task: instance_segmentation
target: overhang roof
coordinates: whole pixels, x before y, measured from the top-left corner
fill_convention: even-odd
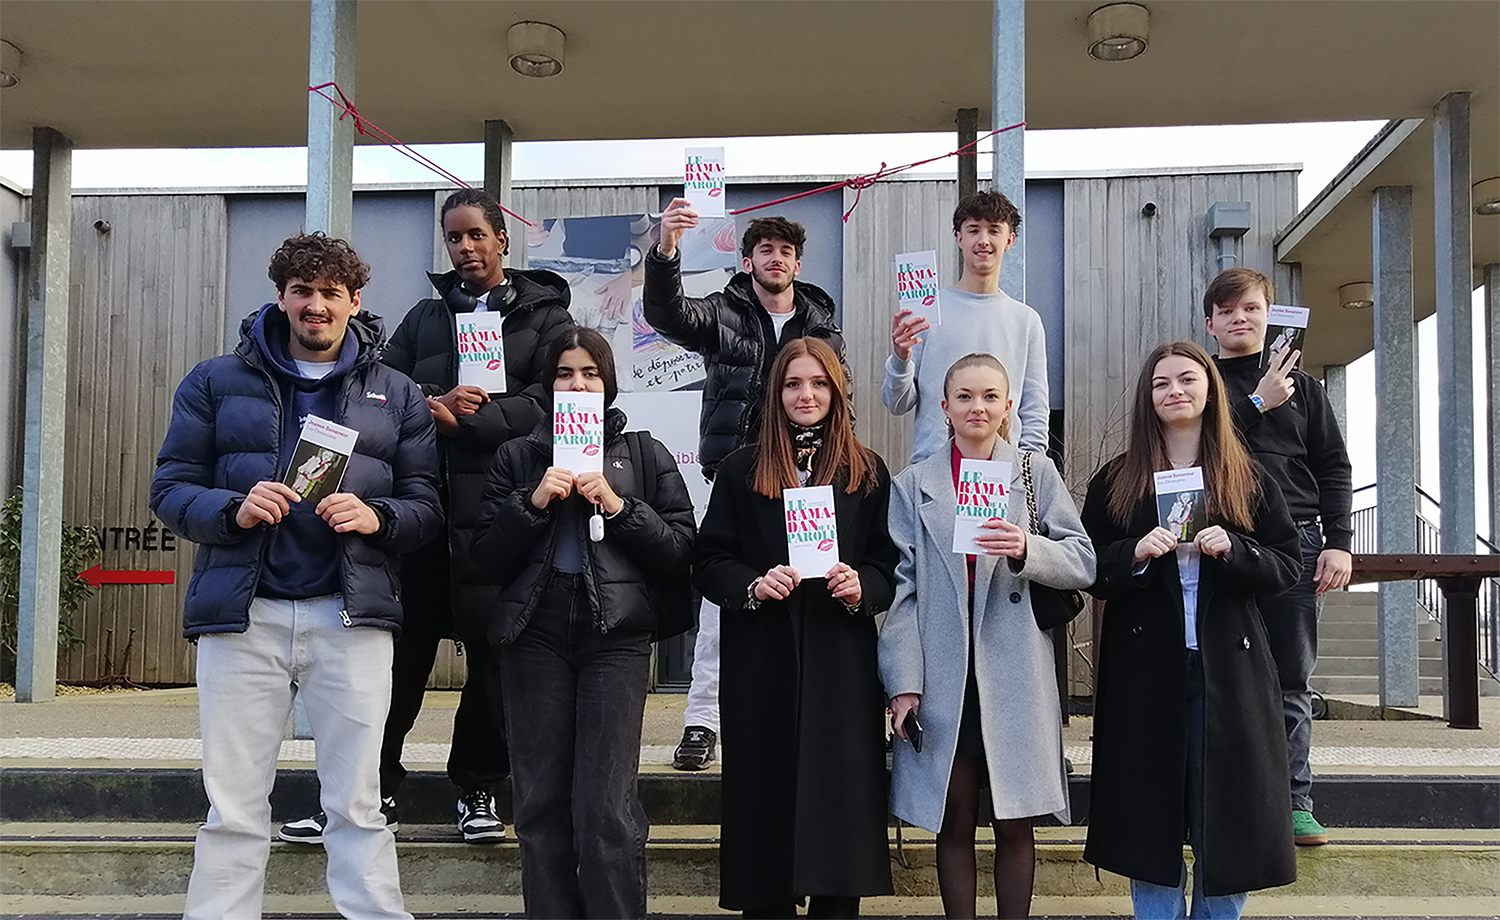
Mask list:
[[[977,107],[987,123],[991,96],[991,4],[974,0],[772,0],[686,3],[675,0],[578,0],[574,2],[366,0],[358,5],[356,103],[365,116],[407,143],[477,142],[485,119],[506,119],[520,140],[951,131],[956,108]],[[1470,0],[1143,0],[1151,11],[1149,50],[1135,61],[1102,64],[1086,55],[1088,14],[1103,0],[1050,0],[1027,4],[1027,120],[1033,128],[1235,124],[1423,117],[1445,92],[1472,90],[1475,110],[1499,108],[1500,4]],[[28,148],[32,126],[51,125],[83,148],[296,146],[305,143],[309,4],[276,0],[186,3],[175,0],[6,0],[0,35],[24,52],[20,85],[0,91],[0,147]],[[521,20],[549,21],[567,34],[566,70],[550,80],[522,78],[507,65],[506,29]]]
[[[1434,314],[1436,306],[1433,120],[1429,118],[1394,120],[1388,123],[1333,181],[1281,232],[1276,244],[1277,261],[1302,263],[1300,304],[1312,308],[1304,361],[1309,367],[1348,363],[1369,350],[1373,339],[1373,309],[1341,309],[1338,288],[1347,283],[1373,281],[1372,192],[1382,186],[1411,186],[1411,200],[1414,314],[1418,320]],[[1496,137],[1500,134],[1500,114],[1493,106],[1484,111],[1471,103],[1471,173],[1475,181],[1500,174]],[[1500,262],[1500,215],[1476,215],[1469,209],[1472,232],[1472,288],[1481,286],[1483,265]]]

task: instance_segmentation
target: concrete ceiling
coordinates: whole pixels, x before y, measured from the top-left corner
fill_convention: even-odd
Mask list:
[[[358,6],[356,103],[365,116],[407,143],[478,141],[485,119],[507,119],[519,140],[852,133],[951,130],[956,108],[976,106],[987,123],[991,92],[991,4],[974,0],[779,0],[696,2],[669,0],[575,0],[571,2],[364,0]],[[1446,91],[1473,90],[1475,107],[1499,108],[1500,3],[1467,0],[1145,0],[1151,11],[1150,47],[1135,61],[1103,64],[1086,56],[1087,17],[1099,0],[1050,0],[1027,4],[1027,118],[1033,128],[1259,123],[1419,117]],[[5,0],[0,35],[25,53],[20,85],[0,91],[0,147],[29,148],[31,127],[50,124],[82,147],[296,146],[305,143],[308,4],[278,0],[191,3],[174,0]],[[566,70],[542,81],[518,76],[507,65],[506,32],[511,23],[530,19],[550,22],[567,33]]]
[[[1373,281],[1372,190],[1385,186],[1412,187],[1413,285],[1415,318],[1422,319],[1435,313],[1436,303],[1433,121],[1429,118],[1392,121],[1281,234],[1276,247],[1277,261],[1302,263],[1301,304],[1312,308],[1304,363],[1313,368],[1329,364],[1346,364],[1370,350],[1373,339],[1373,309],[1341,309],[1338,288],[1347,283]],[[1500,135],[1500,111],[1471,107],[1472,182],[1500,174],[1496,137]],[[1471,208],[1473,288],[1481,286],[1483,265],[1500,262],[1500,215],[1474,215]]]

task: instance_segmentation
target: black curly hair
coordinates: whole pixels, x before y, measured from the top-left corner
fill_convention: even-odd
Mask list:
[[[274,254],[269,265],[268,274],[278,291],[284,293],[287,281],[293,277],[307,282],[326,280],[342,284],[353,294],[369,282],[370,268],[345,240],[330,237],[319,231],[309,234],[301,234],[286,239]]]

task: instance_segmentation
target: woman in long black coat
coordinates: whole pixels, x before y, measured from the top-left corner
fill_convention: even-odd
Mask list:
[[[810,896],[809,916],[857,916],[859,897],[892,893],[887,836],[887,778],[884,759],[884,696],[878,675],[874,616],[890,605],[897,552],[887,533],[890,476],[878,456],[854,439],[848,385],[834,351],[819,339],[803,338],[787,343],[772,368],[757,444],[731,453],[720,466],[696,548],[693,581],[705,597],[721,606],[721,705],[724,750],[720,904],[750,917],[792,917],[802,896]],[[840,562],[827,572],[798,572],[789,565],[781,490],[789,487],[826,484],[833,485]]]
[[[1250,891],[1294,882],[1296,869],[1286,790],[1285,741],[1278,682],[1262,617],[1278,613],[1256,609],[1256,594],[1274,594],[1294,584],[1301,569],[1298,536],[1277,485],[1251,460],[1232,430],[1224,387],[1206,351],[1191,342],[1162,344],[1147,359],[1137,386],[1129,449],[1094,476],[1081,516],[1096,548],[1098,571],[1092,594],[1108,600],[1099,655],[1087,861],[1130,878],[1137,917],[1237,917]],[[1153,473],[1194,466],[1203,468],[1208,526],[1189,545],[1159,524]],[[1185,838],[1195,850],[1192,913],[1183,912]]]

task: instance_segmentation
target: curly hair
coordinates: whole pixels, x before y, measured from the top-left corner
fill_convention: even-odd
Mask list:
[[[953,214],[953,233],[958,234],[966,220],[979,220],[997,224],[1002,223],[1007,224],[1013,232],[1019,232],[1022,218],[1017,208],[1003,193],[990,190],[980,190],[963,197],[958,203]]]
[[[766,240],[787,242],[794,247],[797,259],[801,260],[806,240],[806,233],[803,225],[778,216],[752,219],[743,235],[741,243],[741,258],[750,258],[759,243]]]
[[[268,270],[269,277],[279,292],[284,292],[287,281],[294,278],[307,282],[322,280],[343,284],[351,294],[363,288],[370,279],[370,268],[345,240],[330,237],[319,231],[309,234],[301,234],[286,239],[272,257]]]

